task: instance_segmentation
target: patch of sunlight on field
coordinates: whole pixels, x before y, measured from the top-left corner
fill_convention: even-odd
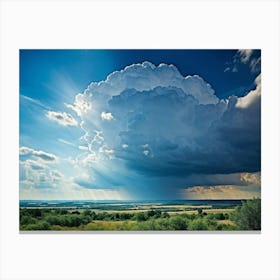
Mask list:
[[[83,226],[82,230],[129,230],[138,222],[134,221],[93,221],[88,224],[84,226]]]
[[[208,213],[206,214],[211,213],[230,213],[234,211],[235,209],[231,208],[233,209],[203,209],[203,212]],[[178,213],[179,212],[173,211],[168,211],[167,213],[171,215],[180,214],[196,214],[199,212],[196,210],[185,210],[187,211],[182,211]]]
[[[234,227],[235,223],[233,221],[229,220],[218,220],[217,222],[218,224],[233,225]]]

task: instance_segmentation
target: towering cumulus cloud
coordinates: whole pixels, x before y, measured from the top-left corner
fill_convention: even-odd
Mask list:
[[[260,76],[255,80],[256,88],[243,97],[232,96],[226,100],[221,100],[216,96],[212,87],[202,78],[196,75],[183,77],[174,65],[161,64],[156,66],[148,62],[131,65],[120,71],[111,73],[105,81],[91,83],[83,93],[77,95],[73,104],[67,106],[75,111],[81,120],[81,126],[85,133],[83,138],[88,148],[88,153],[84,158],[92,172],[93,177],[99,177],[101,172],[105,182],[107,172],[109,180],[113,177],[116,184],[130,187],[129,172],[133,172],[135,178],[145,178],[145,187],[157,188],[158,193],[165,188],[171,192],[177,188],[182,188],[188,185],[188,178],[194,174],[229,174],[241,172],[260,172]],[[99,170],[96,163],[101,161],[103,173]],[[134,182],[140,188],[144,186],[139,183]]]

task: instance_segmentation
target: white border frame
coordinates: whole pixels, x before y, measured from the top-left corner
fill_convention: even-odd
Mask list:
[[[0,258],[0,279],[122,279],[266,279],[280,279],[279,265],[280,261],[279,242],[280,233],[279,200],[279,145],[280,141],[279,136],[279,49],[279,2],[270,0],[250,1],[133,1],[54,1],[0,0],[1,16],[1,95],[0,99],[1,143],[1,174],[0,213],[1,221]],[[183,48],[187,49],[236,48],[262,48],[262,225],[262,234],[159,234],[100,234],[96,235],[86,234],[41,234],[35,235],[19,234],[18,223],[18,50],[27,48]]]

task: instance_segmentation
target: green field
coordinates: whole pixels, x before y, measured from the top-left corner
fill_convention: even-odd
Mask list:
[[[97,231],[101,230],[110,231],[157,231],[194,230],[226,231],[243,230],[260,230],[260,226],[261,222],[260,217],[260,199],[254,199],[243,203],[242,205],[234,208],[216,209],[208,205],[194,207],[185,205],[166,205],[162,206],[156,205],[151,205],[145,206],[140,209],[116,209],[112,210],[72,208],[52,208],[48,207],[36,208],[20,208],[20,231],[35,231],[39,230],[58,231]]]

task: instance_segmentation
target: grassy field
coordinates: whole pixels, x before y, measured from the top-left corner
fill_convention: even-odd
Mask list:
[[[209,230],[213,231],[254,230],[259,230],[261,223],[260,207],[261,203],[260,198],[247,201],[236,207],[220,207],[215,208],[211,205],[161,205],[153,204],[131,205],[116,204],[112,205],[96,205],[96,208],[78,207],[20,207],[20,231],[26,231],[48,230],[53,231],[121,231],[157,231],[192,230],[205,231]]]
[[[168,206],[161,208],[157,207],[155,208],[142,210],[138,209],[132,210],[110,210],[108,211],[97,209],[98,210],[61,208],[56,209],[50,208],[20,208],[20,230],[24,231],[35,230],[54,230],[87,231],[106,230],[110,231],[115,230],[119,231],[124,230],[187,230],[235,230],[234,224],[225,222],[219,224],[219,221],[225,221],[229,219],[229,213],[235,209],[212,209],[209,207],[203,210],[201,206],[194,210],[184,210],[190,208],[179,205],[176,207],[172,206],[172,212]]]

